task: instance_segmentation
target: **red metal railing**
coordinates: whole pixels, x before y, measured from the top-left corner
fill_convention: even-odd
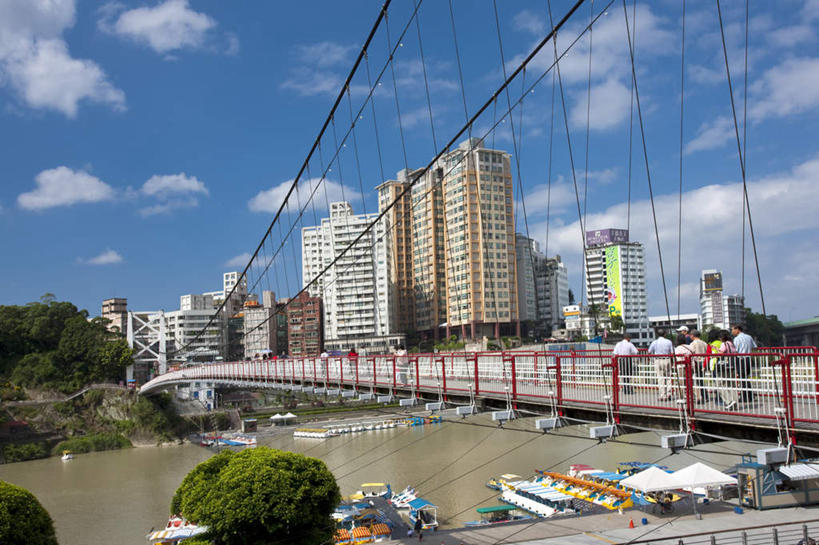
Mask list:
[[[819,424],[819,351],[812,347],[762,348],[750,354],[696,354],[683,356],[638,354],[634,356],[614,356],[605,351],[529,352],[493,352],[363,356],[357,357],[295,358],[207,364],[175,370],[160,376],[143,386],[143,392],[178,382],[209,381],[224,383],[254,383],[262,386],[297,382],[306,385],[400,390],[435,393],[439,391],[445,396],[473,394],[504,399],[508,393],[515,405],[521,402],[555,403],[560,410],[574,406],[601,407],[610,402],[618,421],[623,411],[675,415],[682,403],[691,422],[716,416],[737,415],[770,421],[784,414],[789,427],[796,428],[803,423]]]

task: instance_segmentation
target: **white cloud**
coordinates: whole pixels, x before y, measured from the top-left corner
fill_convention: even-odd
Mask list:
[[[207,195],[208,191],[204,183],[200,181],[194,176],[187,176],[183,171],[182,173],[170,175],[155,175],[145,182],[141,190],[144,194],[161,198],[168,198],[172,195],[179,194],[202,193]]]
[[[768,119],[786,117],[813,111],[819,109],[819,58],[790,58],[764,72],[762,76],[750,85],[748,118],[753,122],[758,123]],[[719,148],[727,144],[736,137],[732,118],[721,116],[701,125],[695,138],[686,144],[685,153]]]
[[[347,62],[350,58],[351,54],[357,49],[357,46],[351,45],[343,45],[327,41],[311,44],[299,45],[295,47],[296,57],[301,61],[321,67],[332,67]]]
[[[749,114],[753,120],[757,121],[772,117],[783,117],[813,110],[819,107],[819,58],[794,58],[787,59],[782,63],[767,70],[760,79],[751,86],[751,98],[749,98]]]
[[[819,295],[805,292],[805,285],[799,281],[805,271],[795,274],[792,280],[782,273],[790,268],[782,266],[793,253],[796,242],[800,240],[809,246],[813,243],[813,235],[819,227],[819,216],[812,211],[819,199],[819,156],[796,166],[789,172],[749,182],[748,186],[766,296],[782,301],[792,298],[793,293],[805,293],[804,309],[813,308],[819,303]],[[684,284],[690,283],[705,268],[720,268],[734,284],[725,290],[738,290],[741,246],[741,217],[742,187],[740,183],[707,185],[683,194],[683,249],[682,276]],[[662,294],[650,202],[644,200],[631,202],[631,240],[642,242],[645,246],[647,287],[649,291],[650,313],[665,312]],[[677,193],[655,196],[660,239],[662,244],[669,296],[676,303],[676,246],[679,197]],[[563,225],[552,224],[549,245],[553,252],[562,254],[569,265],[571,273],[579,278],[581,246],[578,221]],[[588,214],[587,229],[624,227],[627,203],[619,203],[599,213]],[[748,256],[746,291],[750,303],[757,308],[752,258]],[[545,239],[545,223],[530,225],[532,233],[540,240]],[[683,311],[697,309],[696,297],[689,297],[683,304]],[[808,271],[812,277],[816,277],[815,271]],[[776,312],[777,308],[769,308],[768,312]]]
[[[80,259],[79,262],[90,265],[108,265],[120,263],[124,260],[118,252],[108,249],[96,256],[88,259]]]
[[[702,124],[699,128],[696,136],[685,145],[684,152],[686,154],[707,150],[719,148],[730,142],[736,138],[733,120],[725,116],[720,116],[713,120]]]
[[[106,104],[116,110],[125,110],[125,93],[111,84],[103,70],[94,61],[72,58],[62,34],[74,25],[75,6],[73,0],[38,0],[25,2],[0,2],[0,85],[7,83],[30,108],[56,110],[71,118],[77,115],[79,104],[84,101]]]
[[[529,33],[538,36],[544,36],[546,27],[544,15],[532,12],[531,10],[526,9],[516,14],[513,19],[513,25],[515,29]]]
[[[311,195],[315,189],[313,199],[317,210],[327,210],[327,202],[334,202],[346,200],[351,203],[361,198],[359,193],[330,180],[318,178],[311,178],[299,181],[298,197],[294,189],[285,211],[297,213],[299,203],[303,209],[307,205],[307,211],[311,211],[314,206],[308,204]],[[293,182],[291,179],[256,194],[246,205],[251,212],[263,212],[269,214],[275,214],[279,209]]]
[[[214,19],[203,13],[197,12],[190,8],[188,0],[168,0],[151,7],[141,7],[125,11],[120,3],[108,3],[101,9],[102,17],[97,24],[104,31],[149,47],[159,54],[166,55],[176,51],[187,49],[195,50],[204,48],[209,42],[215,41],[214,31],[218,24]],[[238,39],[234,33],[226,33],[225,38],[226,44],[223,50],[228,54],[238,53]]]
[[[61,166],[56,168],[42,171],[35,178],[36,188],[32,191],[19,195],[17,201],[20,207],[27,210],[41,210],[61,206],[67,206],[78,203],[90,203],[110,200],[114,198],[114,192],[113,188],[99,179],[83,171],[75,171],[65,166]]]
[[[145,182],[140,191],[143,195],[155,198],[158,202],[153,205],[140,209],[139,213],[143,216],[148,216],[167,213],[175,209],[196,207],[199,203],[196,194],[208,195],[209,193],[204,183],[199,180],[194,176],[188,176],[183,172],[178,174],[168,175],[155,175]]]
[[[224,264],[225,267],[244,267],[249,262],[251,258],[251,254],[247,252],[234,256],[234,257],[226,261]]]
[[[625,120],[628,115],[631,104],[631,89],[615,79],[611,78],[600,84],[593,85],[591,89],[591,96],[589,125],[592,130],[602,131],[615,127]],[[587,119],[587,93],[579,95],[570,112],[570,120],[575,127],[585,127]]]
[[[687,67],[688,77],[695,83],[706,85],[710,85],[725,81],[726,77],[724,70],[720,71],[714,68],[710,68],[702,65],[694,64],[689,64]]]

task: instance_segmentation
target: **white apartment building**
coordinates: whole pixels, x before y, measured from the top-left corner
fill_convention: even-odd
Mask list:
[[[568,340],[571,340],[577,336],[584,336],[587,338],[592,338],[596,335],[595,328],[595,320],[579,305],[567,305],[562,308],[562,313],[565,325],[565,330],[568,336]]]
[[[181,361],[210,362],[225,357],[227,341],[227,335],[224,318],[217,315],[216,310],[212,308],[197,310],[181,310],[164,313],[166,340],[166,348],[170,360]],[[158,315],[153,318],[159,319]]]
[[[387,256],[387,242],[383,223],[379,222],[357,242],[324,274],[320,276],[321,272],[364,232],[369,224],[378,217],[377,213],[355,215],[349,202],[336,202],[330,204],[330,217],[322,219],[321,225],[302,228],[302,260],[303,286],[307,287],[315,277],[319,279],[307,288],[311,296],[321,297],[323,301],[325,345],[336,346],[347,343],[349,348],[355,347],[366,338],[387,336],[391,334],[392,312],[389,293],[389,266]]]
[[[743,322],[745,318],[745,307],[744,298],[739,295],[723,295],[723,276],[721,272],[714,269],[709,269],[701,271],[700,284],[700,303],[702,328],[711,327],[719,329],[730,329],[732,325]]]
[[[646,346],[652,338],[647,311],[644,253],[642,243],[628,241],[628,230],[616,229],[586,231],[585,274],[585,286],[587,303],[596,305],[602,309],[600,321],[605,325],[611,316],[621,316],[627,332],[631,334],[633,343]]]
[[[277,338],[276,334],[277,328],[275,293],[266,289],[262,294],[262,304],[258,303],[255,299],[250,299],[244,303],[243,319],[244,354],[246,358],[253,358],[258,355],[270,353],[278,354]]]
[[[538,322],[538,325],[544,332],[561,328],[563,324],[563,308],[569,304],[568,272],[559,255],[549,259],[541,252],[539,243],[517,232],[516,241],[518,296],[518,304],[521,322],[532,320]]]

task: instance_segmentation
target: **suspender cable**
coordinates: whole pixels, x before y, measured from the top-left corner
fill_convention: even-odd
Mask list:
[[[658,253],[664,297],[668,320],[671,321],[667,289],[658,227],[653,192],[647,149],[647,145],[643,120],[637,80],[633,49],[628,24],[626,24],[627,39],[629,46],[632,76],[640,130],[648,185],[654,226],[655,236]],[[624,19],[627,23],[628,18],[626,4],[626,0],[622,0]]]
[[[745,1],[745,39],[744,62],[743,110],[743,162],[746,168],[747,174],[747,99],[748,77],[749,26],[749,0]],[[741,270],[741,294],[744,303],[745,293],[745,258],[746,242],[745,235],[746,229],[745,225],[746,217],[746,200],[743,196],[742,203],[742,247]]]
[[[683,133],[684,111],[684,80],[685,58],[685,34],[686,12],[686,0],[683,0],[682,7],[681,68],[680,72],[681,76],[680,107],[680,131],[679,154],[679,203],[678,226],[678,261],[677,294],[677,317],[679,320],[680,312],[681,288],[681,255],[682,233],[682,217],[683,211],[682,204],[683,182]]]
[[[573,183],[576,201],[579,225],[581,234],[582,254],[582,258],[584,265],[582,274],[586,282],[588,278],[588,264],[586,258],[585,227],[585,223],[581,208],[580,199],[571,140],[564,92],[560,67],[557,56],[557,45],[555,39],[553,43],[556,66],[558,85],[560,92],[564,123],[566,134]],[[551,0],[547,0],[547,6],[550,24],[552,26],[552,19]],[[582,285],[581,304],[585,299],[585,295],[586,287]],[[590,299],[589,301],[590,307],[593,303],[593,295],[590,289],[589,291]]]
[[[633,120],[634,98],[634,81],[632,78],[630,94],[631,93],[629,117],[630,121],[629,127],[628,146],[628,165],[627,188],[627,230],[630,230],[631,193],[632,177],[633,140]],[[633,50],[636,50],[636,12],[637,0],[634,0],[632,8],[632,35],[631,42]],[[625,24],[628,26],[628,19]]]
[[[587,118],[586,123],[585,146],[584,177],[583,212],[584,225],[587,219],[588,191],[589,165],[590,139],[590,115],[591,93],[592,60],[593,34],[593,26],[590,26],[594,16],[594,0],[590,1],[590,15],[589,20],[590,22],[589,39],[588,72],[587,87]]]
[[[720,0],[716,1],[720,26],[722,43],[732,112],[743,185],[743,196],[748,216],[748,222],[751,238],[758,283],[761,303],[763,314],[767,316],[762,282],[759,265],[757,248],[756,244],[746,180],[745,160],[740,140],[737,117],[734,99],[732,81],[730,73],[721,8],[720,4]]]

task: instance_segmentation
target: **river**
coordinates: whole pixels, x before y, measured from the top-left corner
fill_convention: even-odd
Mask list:
[[[566,471],[570,463],[584,463],[603,469],[615,470],[618,462],[627,460],[658,461],[675,470],[700,460],[722,469],[739,461],[736,452],[756,451],[756,446],[733,442],[706,444],[673,456],[659,446],[660,436],[652,431],[625,435],[616,441],[600,444],[588,439],[588,428],[579,425],[561,429],[558,434],[532,434],[533,420],[526,417],[498,429],[487,414],[414,428],[403,427],[347,435],[326,440],[294,439],[290,430],[261,431],[259,444],[302,453],[323,459],[336,476],[343,495],[355,492],[363,482],[389,482],[396,491],[412,483],[421,495],[438,506],[439,517],[449,528],[477,518],[475,507],[497,503],[496,495],[483,484],[492,476],[508,472],[532,476],[534,468]],[[78,455],[70,463],[57,458],[0,465],[0,480],[23,486],[35,494],[54,519],[59,542],[63,545],[145,544],[146,532],[167,522],[169,501],[185,474],[197,464],[208,458],[213,452],[195,445],[188,444],[180,446],[146,447]]]

